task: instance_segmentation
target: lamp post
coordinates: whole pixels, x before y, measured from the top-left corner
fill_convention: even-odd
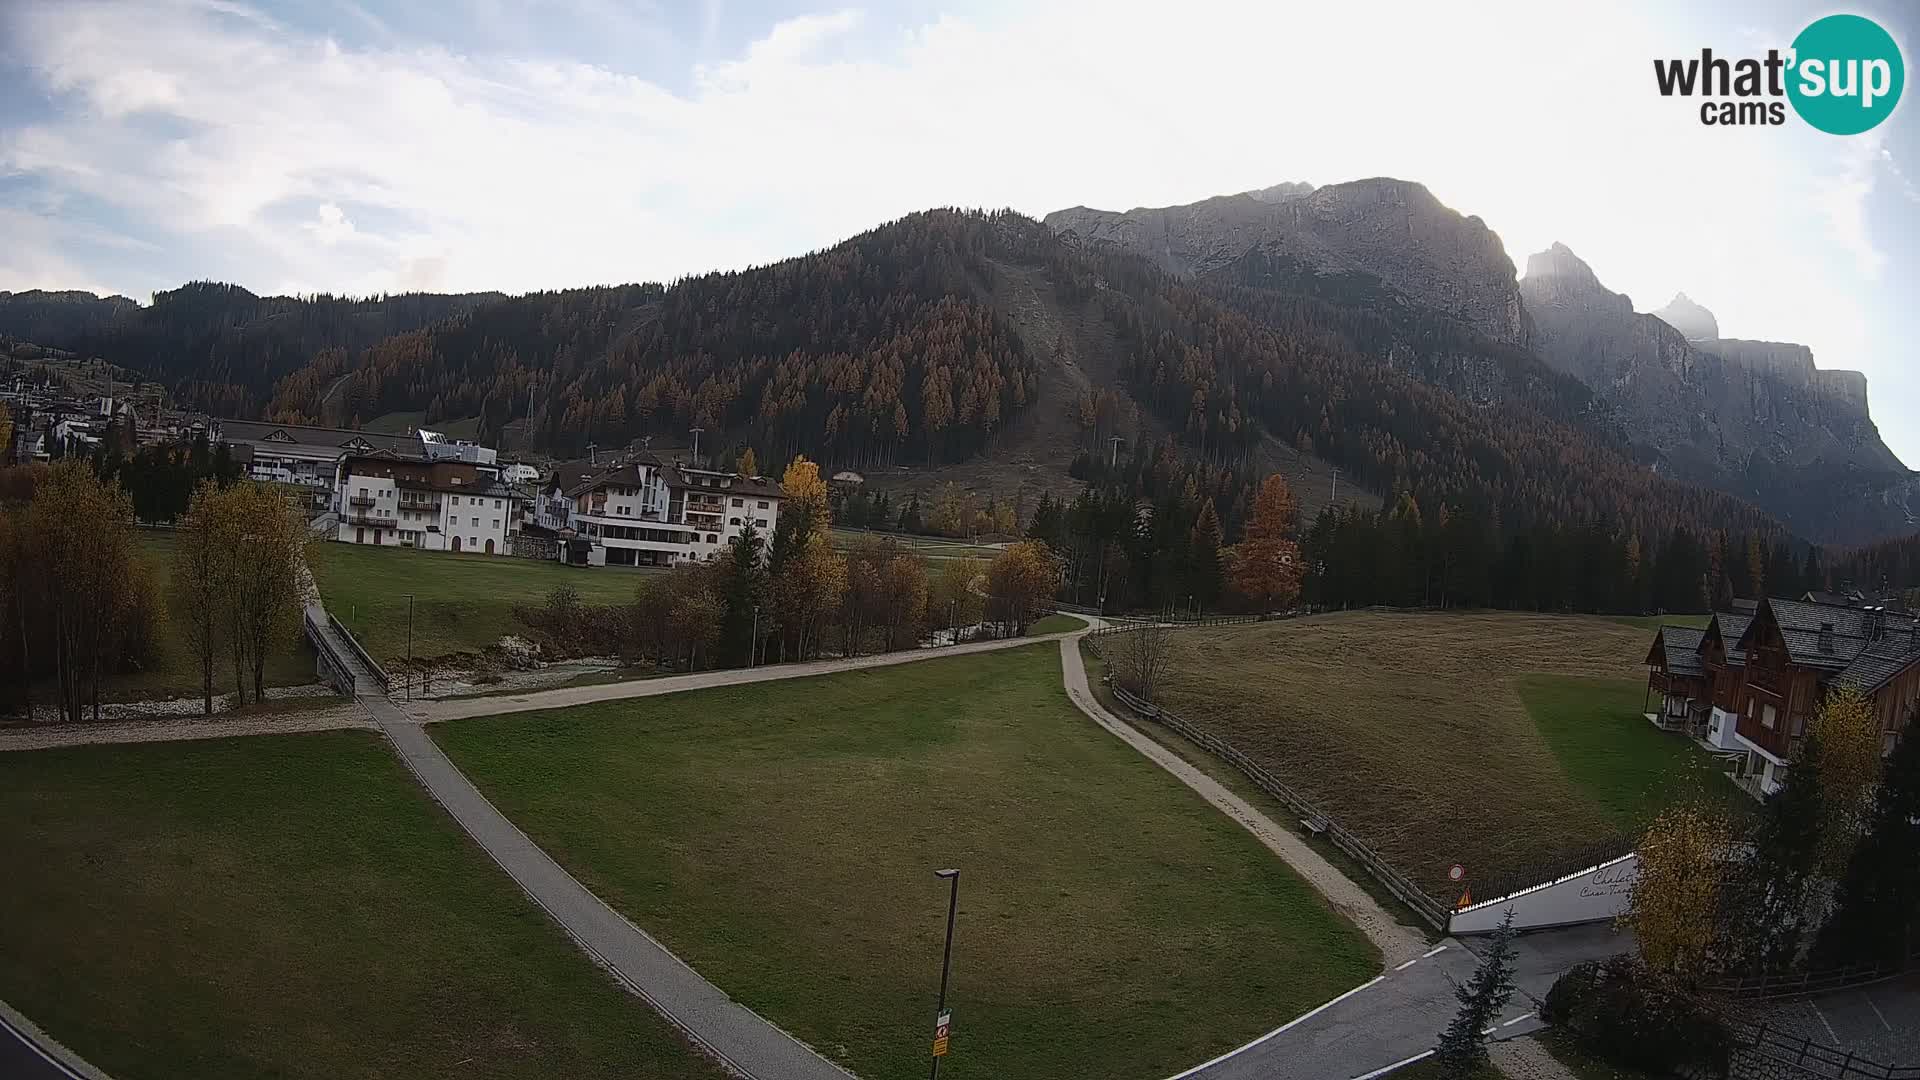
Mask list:
[[[946,1006],[945,1001],[948,986],[957,904],[957,892],[960,870],[956,868],[936,870],[936,876],[950,881],[950,894],[940,988],[936,1014],[936,1040],[929,1080],[937,1080],[941,1058],[945,1053]]]
[[[756,602],[753,606],[753,632],[750,640],[749,659],[749,668],[756,666],[756,656],[758,649],[758,624],[760,613],[760,605]]]
[[[957,600],[950,600],[949,609],[950,646],[958,645],[957,610]]]

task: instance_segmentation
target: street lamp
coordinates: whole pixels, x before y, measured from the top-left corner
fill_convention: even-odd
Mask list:
[[[957,892],[960,870],[956,868],[935,870],[937,877],[950,880],[950,893],[941,981],[936,1014],[936,1031],[930,1080],[937,1080],[941,1056],[946,1054],[949,1018],[945,1005],[945,1000],[948,987],[957,903]]]
[[[753,632],[750,640],[749,659],[749,668],[756,666],[756,656],[758,649],[758,624],[760,613],[760,605],[756,602],[753,606]]]

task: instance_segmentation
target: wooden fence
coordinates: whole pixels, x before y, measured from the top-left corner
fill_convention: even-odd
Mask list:
[[[1907,1066],[1889,1065],[1861,1058],[1855,1054],[1762,1024],[1732,1022],[1726,1026],[1736,1052],[1735,1066],[1729,1073],[1736,1078],[1780,1076],[1782,1070],[1770,1066],[1785,1067],[1804,1077],[1832,1080],[1920,1080],[1920,1065]]]
[[[328,621],[341,638],[345,640],[356,656],[367,669],[370,674],[379,684],[383,693],[387,693],[390,683],[389,676],[383,667],[375,661],[360,641],[348,628],[329,612]]]
[[[1372,875],[1380,884],[1436,929],[1445,931],[1451,913],[1445,905],[1425,893],[1406,876],[1309,799],[1293,789],[1223,739],[1150,702],[1136,696],[1109,680],[1109,689],[1120,702],[1142,716],[1157,721],[1233,765],[1262,790],[1285,804],[1309,830],[1323,835]],[[1091,633],[1087,637],[1097,651],[1100,647],[1099,638],[1132,631],[1129,627],[1113,627]],[[1256,621],[1257,616],[1233,617],[1241,621]]]

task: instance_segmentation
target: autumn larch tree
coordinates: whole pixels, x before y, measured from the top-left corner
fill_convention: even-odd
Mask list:
[[[1294,528],[1295,502],[1285,478],[1277,473],[1267,477],[1260,486],[1241,542],[1228,550],[1227,563],[1232,586],[1264,612],[1292,603],[1299,592],[1301,566],[1298,545],[1289,538]]]

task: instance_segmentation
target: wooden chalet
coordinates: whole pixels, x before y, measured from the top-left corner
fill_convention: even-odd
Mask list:
[[[1920,704],[1920,617],[1886,608],[1786,599],[1759,600],[1752,612],[1718,612],[1704,631],[1662,625],[1648,654],[1648,697],[1660,693],[1660,711],[1647,714],[1660,726],[1692,735],[1713,749],[1741,754],[1735,779],[1762,798],[1778,790],[1806,738],[1808,727],[1824,696],[1838,688],[1852,689],[1867,699],[1879,723],[1883,753],[1890,753]]]
[[[1698,629],[1673,625],[1662,625],[1657,632],[1645,662],[1649,668],[1647,705],[1656,692],[1661,698],[1659,710],[1647,714],[1661,728],[1697,735],[1705,730],[1712,702],[1712,683],[1703,666],[1700,650],[1704,632]]]
[[[1805,739],[1809,723],[1826,693],[1842,687],[1857,691],[1868,700],[1878,720],[1883,752],[1890,753],[1920,699],[1920,620],[1876,606],[1851,607],[1772,598],[1761,602],[1738,645],[1746,653],[1745,686],[1739,698],[1736,737],[1748,755],[1741,772],[1763,796],[1777,791]]]

